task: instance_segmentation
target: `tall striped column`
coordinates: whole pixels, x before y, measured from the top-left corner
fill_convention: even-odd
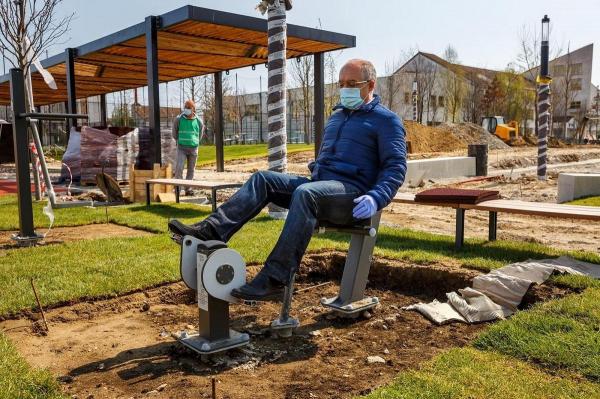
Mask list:
[[[418,114],[418,84],[416,80],[413,83],[412,99],[413,103],[413,121],[417,122]]]
[[[546,180],[547,164],[547,145],[549,130],[551,126],[551,92],[549,83],[538,83],[538,122],[537,120],[538,127],[538,167],[537,172],[538,180]]]
[[[287,172],[287,158],[286,111],[286,47],[287,37],[286,12],[283,0],[273,0],[268,7],[268,96],[267,100],[268,122],[268,162],[269,170],[280,172]]]
[[[287,171],[287,144],[286,121],[286,53],[287,33],[285,0],[268,0],[268,90],[267,105],[268,127],[268,170],[284,173]],[[283,219],[288,215],[286,210],[270,203],[269,208],[270,216],[277,219]]]

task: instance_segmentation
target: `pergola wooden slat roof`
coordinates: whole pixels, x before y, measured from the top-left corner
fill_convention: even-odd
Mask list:
[[[159,16],[158,46],[159,81],[165,82],[249,66],[264,64],[267,60],[267,19],[251,17],[191,6],[186,6]],[[145,22],[141,23],[75,48],[75,92],[78,99],[147,85]],[[287,58],[290,58],[346,48],[355,46],[356,40],[353,36],[288,24]],[[39,73],[32,73],[34,101],[37,106],[67,101],[66,54],[59,54],[42,61],[42,65],[54,76],[58,89],[53,91],[44,82]],[[0,77],[0,104],[10,104],[9,79],[7,75]]]

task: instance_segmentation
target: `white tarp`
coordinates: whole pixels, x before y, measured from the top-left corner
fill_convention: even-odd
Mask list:
[[[458,321],[468,323],[473,323],[503,319],[515,313],[523,298],[532,284],[540,284],[547,280],[554,273],[584,275],[600,279],[600,265],[580,261],[565,256],[555,259],[532,260],[511,264],[495,270],[485,275],[478,276],[473,279],[473,286],[446,294],[449,302],[443,303],[436,300],[430,303],[420,303],[407,306],[402,309],[417,311],[436,324],[440,325]]]

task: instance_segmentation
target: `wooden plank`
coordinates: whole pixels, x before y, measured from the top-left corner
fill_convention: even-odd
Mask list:
[[[163,193],[159,193],[158,196],[158,202],[164,203],[171,202],[175,202],[176,200],[175,194],[171,192],[167,192]]]

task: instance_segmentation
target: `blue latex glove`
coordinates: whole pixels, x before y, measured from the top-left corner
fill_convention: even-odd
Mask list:
[[[368,195],[363,195],[353,200],[357,205],[353,209],[353,217],[357,219],[365,219],[369,218],[374,215],[377,211],[377,204],[372,196]]]

